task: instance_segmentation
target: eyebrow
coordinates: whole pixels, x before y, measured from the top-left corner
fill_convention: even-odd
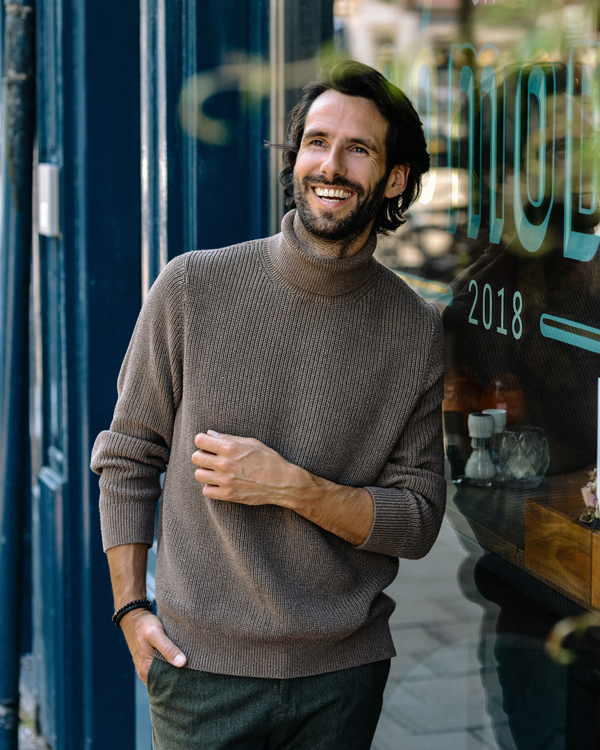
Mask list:
[[[346,138],[345,142],[361,145],[379,155],[379,150],[373,141],[363,138],[355,137],[353,138]],[[310,129],[304,132],[302,140],[304,141],[307,138],[313,138],[317,137],[332,138],[331,134],[321,130]]]

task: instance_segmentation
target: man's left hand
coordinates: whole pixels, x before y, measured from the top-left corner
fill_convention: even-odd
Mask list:
[[[374,513],[371,495],[367,490],[338,484],[317,476],[285,459],[275,451],[256,439],[234,436],[209,430],[196,436],[195,443],[198,450],[192,454],[192,462],[196,467],[195,479],[204,485],[203,493],[207,498],[251,505],[278,505],[292,510],[308,520],[357,546],[366,540],[372,526]]]
[[[195,477],[197,481],[204,484],[203,494],[208,498],[252,505],[273,504],[291,508],[297,498],[315,491],[314,477],[309,472],[287,461],[275,451],[256,439],[235,436],[210,431],[196,435],[195,444],[198,449],[192,456],[192,462],[196,466]]]

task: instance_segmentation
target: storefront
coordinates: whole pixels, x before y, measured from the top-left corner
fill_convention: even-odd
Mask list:
[[[598,641],[589,635],[561,639],[578,621],[581,631],[594,620],[580,614],[600,610],[600,536],[580,516],[596,517],[585,505],[581,492],[596,465],[598,381],[600,375],[599,190],[598,8],[594,3],[540,3],[440,0],[408,3],[336,0],[336,37],[343,52],[375,66],[410,95],[423,119],[433,165],[420,201],[397,234],[379,240],[378,257],[441,309],[446,336],[445,429],[449,505],[441,540],[419,572],[419,563],[400,566],[396,641],[407,666],[398,668],[375,748],[596,748],[600,740],[600,681]],[[467,615],[467,601],[480,607]],[[471,417],[490,409],[497,415]],[[582,619],[559,623],[567,615]],[[400,612],[414,604],[413,615]]]

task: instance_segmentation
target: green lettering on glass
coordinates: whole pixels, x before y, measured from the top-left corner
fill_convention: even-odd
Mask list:
[[[515,292],[513,296],[513,309],[512,332],[515,339],[520,339],[522,334],[523,328],[521,317],[523,306],[522,296],[519,292]]]
[[[490,243],[500,243],[504,222],[504,184],[498,184],[498,152],[501,148],[500,174],[504,176],[505,156],[505,142],[504,138],[506,110],[505,102],[506,96],[504,83],[504,69],[502,65],[499,51],[492,45],[485,45],[479,54],[485,50],[493,50],[497,56],[497,64],[495,68],[488,64],[483,70],[481,80],[481,93],[480,110],[483,110],[483,97],[487,94],[490,104],[490,176],[489,180],[490,202]],[[502,115],[501,140],[499,140],[498,92],[499,88],[498,83],[500,75],[502,95]],[[480,174],[483,174],[483,118],[481,118],[480,131]],[[500,199],[501,215],[497,217],[497,195]]]
[[[527,75],[527,93],[528,100],[527,115],[527,153],[526,169],[527,197],[532,206],[539,207],[546,194],[546,160],[545,156],[546,144],[546,109],[548,103],[545,74],[539,66],[534,66]],[[527,64],[524,64],[520,72],[515,94],[514,115],[514,187],[513,202],[514,222],[520,242],[527,251],[536,252],[544,241],[554,200],[554,153],[555,131],[555,96],[552,97],[552,163],[550,171],[550,180],[551,186],[549,203],[544,220],[538,224],[531,223],[525,213],[522,203],[521,157],[522,153],[521,132],[521,105],[523,74]],[[529,142],[531,138],[530,125],[531,97],[536,99],[539,112],[539,129],[540,139],[537,163],[538,167],[538,195],[534,202],[531,196],[529,186],[530,179]],[[552,64],[552,75],[555,82],[554,66]]]
[[[482,319],[483,325],[486,330],[490,330],[493,323],[493,292],[490,284],[485,284],[482,297]],[[512,330],[513,337],[520,340],[523,330],[523,323],[521,317],[523,309],[523,301],[521,293],[517,291],[514,293],[512,303],[513,307]],[[474,296],[468,319],[468,322],[473,325],[478,325],[479,321],[474,315],[476,311],[479,293],[478,283],[475,279],[471,279],[469,286],[469,292],[474,291]],[[496,332],[506,336],[508,332],[504,325],[504,311],[505,291],[504,287],[497,292],[497,295],[500,300],[500,326],[496,328]]]
[[[547,100],[545,82],[545,77],[536,75],[538,70],[534,69],[529,79],[529,94],[527,98],[527,115],[526,176],[527,196],[530,204],[537,208],[542,205],[545,195],[546,169],[546,107],[541,104]],[[532,169],[532,150],[534,154],[533,162],[537,167],[537,178],[536,199],[531,195],[531,174],[536,172],[536,168]],[[535,124],[536,118],[532,106],[534,98],[537,102],[537,139],[533,140],[531,131]],[[534,81],[532,86],[532,77]]]
[[[432,210],[426,208],[431,202],[436,189],[437,175],[437,148],[432,148],[433,139],[437,140],[437,130],[433,133],[433,128],[437,128],[438,117],[437,110],[437,67],[433,51],[429,45],[423,45],[417,53],[409,80],[409,95],[424,125],[424,130],[427,141],[430,146],[430,170],[419,200],[420,210],[413,213],[412,219],[419,224],[426,224]],[[424,99],[425,107],[421,106]]]
[[[423,0],[423,9],[421,21],[421,33],[426,33],[428,28],[431,12],[432,0]]]
[[[598,135],[597,123],[600,116],[588,65],[581,63],[581,98],[580,123],[578,140],[579,196],[578,206],[580,214],[593,214],[597,208],[599,197],[599,172],[598,157],[596,153],[588,151],[595,148],[595,141]],[[564,257],[583,261],[591,260],[595,255],[599,242],[597,235],[577,231],[573,229],[573,184],[574,110],[575,47],[590,47],[600,49],[600,45],[595,42],[589,42],[584,45],[574,45],[570,51],[567,72],[565,160],[564,231]],[[593,127],[592,138],[585,139],[585,100],[591,101],[592,111],[591,123]],[[583,179],[585,168],[591,164],[590,185],[583,185]],[[583,197],[590,193],[590,207],[583,207]],[[592,147],[587,143],[594,143]]]
[[[475,294],[474,298],[472,307],[469,315],[468,322],[475,325],[478,325],[478,320],[473,317],[473,312],[474,312],[478,297],[478,286],[476,280],[472,279],[469,285],[469,290],[470,292],[474,286]]]
[[[497,295],[500,299],[500,316],[501,314],[500,326],[496,328],[497,332],[503,335],[507,335],[507,330],[504,326],[504,300],[505,292],[504,287],[498,291]]]
[[[540,318],[540,330],[543,336],[580,348],[596,353],[600,353],[600,329],[588,326],[575,321],[554,316],[547,314],[542,314]]]
[[[474,160],[474,128],[475,104],[474,100],[475,90],[475,83],[472,68],[468,65],[463,65],[459,76],[458,99],[462,91],[465,95],[467,100],[467,116],[468,138],[467,150],[468,188],[467,225],[467,234],[469,238],[477,239],[481,218],[480,210],[475,213],[474,204],[474,183],[475,179]],[[460,165],[461,139],[457,143],[458,161]],[[477,205],[480,209],[480,198]]]
[[[459,217],[458,180],[457,170],[453,165],[453,152],[456,144],[457,162],[460,166],[461,140],[458,129],[460,98],[461,94],[465,95],[467,106],[467,160],[468,182],[467,231],[468,238],[477,239],[481,221],[481,196],[478,192],[476,199],[475,180],[476,174],[482,175],[484,143],[483,118],[478,118],[478,168],[475,170],[475,136],[476,112],[482,113],[484,96],[488,97],[490,105],[490,242],[500,243],[504,222],[504,190],[498,176],[504,174],[505,151],[504,137],[505,125],[505,106],[504,69],[499,51],[493,44],[486,44],[477,52],[473,46],[468,44],[455,44],[451,46],[448,65],[448,74],[451,81],[456,67],[456,62],[462,52],[470,50],[478,60],[484,51],[487,58],[491,50],[496,56],[496,67],[487,63],[481,74],[478,102],[476,99],[476,84],[475,75],[470,65],[463,64],[459,73],[457,101],[454,101],[452,87],[450,87],[448,105],[448,163],[453,173],[448,210],[447,230],[452,233],[456,232]],[[499,127],[499,94],[502,90],[502,128]],[[496,216],[498,203],[501,208],[501,216]],[[497,169],[500,160],[501,170]]]
[[[482,314],[483,320],[483,324],[486,330],[490,329],[492,325],[492,293],[491,286],[485,283],[483,293]],[[487,316],[486,313],[486,306],[487,308]]]

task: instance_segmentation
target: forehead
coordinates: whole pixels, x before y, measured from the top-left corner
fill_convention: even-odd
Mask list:
[[[375,104],[369,99],[345,95],[333,90],[328,90],[315,99],[308,112],[304,131],[317,131],[350,140],[355,138],[375,141],[378,146],[384,146],[388,127],[388,123]]]

